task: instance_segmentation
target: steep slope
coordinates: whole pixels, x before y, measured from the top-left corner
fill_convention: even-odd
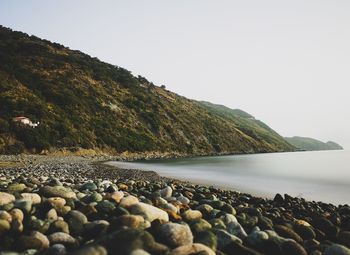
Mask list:
[[[297,148],[301,150],[311,151],[324,150],[342,150],[343,148],[338,144],[334,142],[330,141],[329,141],[325,143],[321,141],[312,138],[295,136],[293,137],[285,137],[286,140]]]
[[[231,121],[208,111],[203,105],[156,86],[141,76],[135,77],[128,70],[102,62],[79,51],[69,49],[59,44],[0,27],[0,153],[14,153],[24,151],[37,152],[62,148],[97,148],[111,153],[156,151],[161,152],[176,152],[189,155],[220,153],[243,153],[285,151],[293,148],[285,142],[277,143],[270,143],[254,136],[248,126],[244,130],[239,128]],[[13,117],[24,116],[35,122],[40,122],[39,127],[33,128],[13,121]]]
[[[239,109],[231,109],[225,106],[203,101],[198,102],[201,104],[210,112],[221,117],[226,120],[232,123],[236,126],[236,128],[258,141],[267,145],[273,148],[283,145],[285,148],[293,149],[293,146],[288,143],[285,139],[272,129],[264,123],[256,119],[251,115]]]

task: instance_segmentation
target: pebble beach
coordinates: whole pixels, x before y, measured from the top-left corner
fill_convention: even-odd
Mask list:
[[[264,254],[307,255],[350,255],[350,207],[346,205],[335,205],[278,194],[272,199],[256,197],[233,190],[226,190],[162,177],[154,172],[116,168],[102,163],[109,158],[59,157],[20,155],[22,156],[0,156],[0,255],[33,254],[56,255],[74,254],[101,255],[109,254],[134,255],[160,254],[181,255],[200,254],[255,255]]]

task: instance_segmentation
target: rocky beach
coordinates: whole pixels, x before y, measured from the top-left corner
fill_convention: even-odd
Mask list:
[[[338,206],[277,194],[272,200],[253,196],[236,191],[204,186],[162,177],[151,171],[145,171],[121,169],[106,165],[102,162],[111,158],[102,158],[31,156],[0,156],[0,255],[27,254],[43,254],[48,255],[81,254],[93,255],[116,254],[144,255],[149,254],[225,254],[229,255],[244,254],[329,255],[350,255],[350,208],[347,204]]]

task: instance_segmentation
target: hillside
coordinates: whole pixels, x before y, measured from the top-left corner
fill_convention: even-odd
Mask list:
[[[342,150],[343,148],[338,144],[334,142],[330,141],[329,141],[325,143],[321,141],[312,138],[295,136],[293,137],[285,137],[286,140],[297,148],[301,150],[311,151],[324,150]]]
[[[264,123],[256,119],[251,115],[239,109],[231,109],[225,106],[211,103],[209,102],[201,101],[200,103],[211,113],[221,117],[226,120],[232,123],[240,130],[251,137],[258,141],[272,145],[276,146],[280,146],[282,145],[287,148],[291,145],[281,136],[276,132]]]
[[[126,69],[105,63],[76,50],[71,50],[59,44],[40,39],[21,32],[16,32],[0,26],[0,153],[38,152],[66,148],[74,151],[78,148],[97,149],[110,153],[133,152],[174,152],[187,155],[226,153],[251,153],[258,152],[291,151],[293,147],[280,138],[275,132],[259,121],[244,120],[248,115],[244,114],[235,121],[210,110],[201,103],[180,96],[154,84],[141,76],[134,76]],[[35,128],[14,121],[13,118],[21,116],[27,117],[34,123],[40,122]]]

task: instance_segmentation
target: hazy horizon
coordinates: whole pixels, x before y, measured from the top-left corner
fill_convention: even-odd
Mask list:
[[[335,141],[348,148],[350,147],[349,88],[350,46],[350,2],[346,1],[205,1],[106,1],[97,3],[93,1],[65,1],[55,2],[13,0],[0,2],[0,24],[7,27],[63,44],[73,49],[84,52],[103,61],[126,68],[136,75],[141,75],[158,85],[164,84],[170,90],[189,98],[206,101],[244,110],[266,123],[283,136],[305,136],[315,138],[325,142],[329,140]]]

